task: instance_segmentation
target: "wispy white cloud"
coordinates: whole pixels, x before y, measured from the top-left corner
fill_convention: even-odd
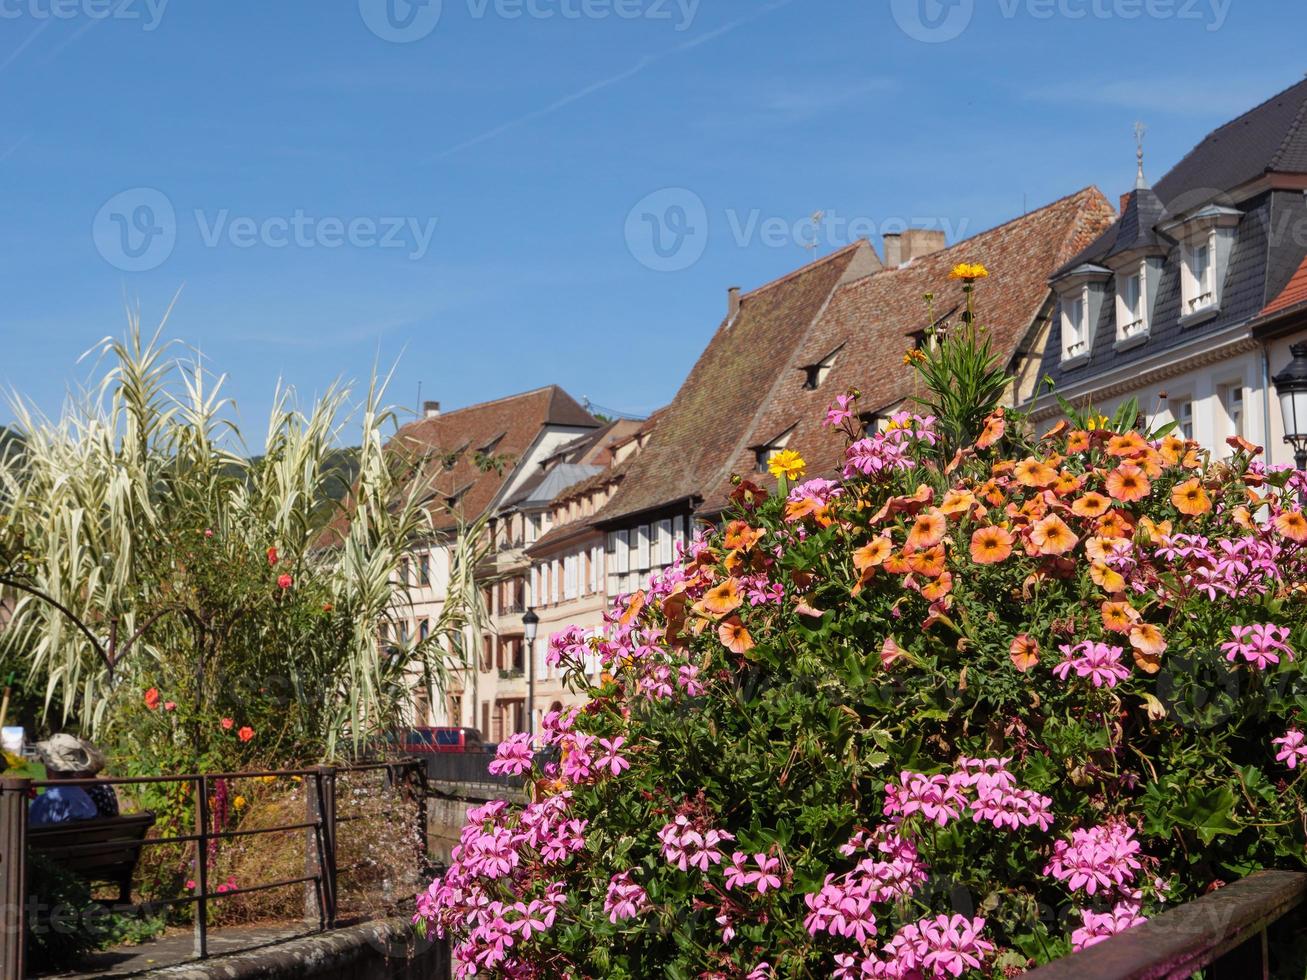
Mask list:
[[[472,147],[493,139],[526,123],[540,119],[642,72],[654,64],[717,39],[780,8],[790,5],[795,0],[770,0],[751,13],[734,19],[655,54],[644,56],[631,66],[605,78],[599,79],[563,96],[544,106],[512,118],[468,139],[460,142],[434,155],[432,161],[445,159]]]

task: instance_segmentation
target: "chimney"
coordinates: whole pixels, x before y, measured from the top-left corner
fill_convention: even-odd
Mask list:
[[[884,252],[884,266],[890,269],[897,268],[902,262],[902,235],[898,233],[887,233],[883,234]]]
[[[734,286],[728,288],[728,319],[732,319],[738,314],[741,303],[741,292],[740,287]]]
[[[428,400],[423,402],[423,417],[427,419],[437,418],[440,414],[441,406],[439,401],[432,401]]]
[[[906,265],[918,258],[943,250],[946,246],[946,236],[944,230],[920,229],[907,229],[902,236],[901,265]]]

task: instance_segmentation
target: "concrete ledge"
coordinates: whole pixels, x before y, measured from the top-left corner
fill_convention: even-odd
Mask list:
[[[444,941],[425,943],[417,938],[407,918],[393,918],[343,928],[243,952],[219,955],[208,960],[176,965],[140,973],[138,977],[180,980],[297,980],[304,977],[319,980],[446,980],[450,974],[448,947]]]

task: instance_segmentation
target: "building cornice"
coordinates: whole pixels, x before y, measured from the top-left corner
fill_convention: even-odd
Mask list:
[[[1250,332],[1250,324],[1246,321],[1215,333],[1203,335],[1184,344],[1091,377],[1057,392],[1063,399],[1074,404],[1090,401],[1100,402],[1226,359],[1259,348],[1259,342]],[[1060,406],[1051,394],[1030,402],[1030,418],[1035,421],[1043,421],[1060,413]]]

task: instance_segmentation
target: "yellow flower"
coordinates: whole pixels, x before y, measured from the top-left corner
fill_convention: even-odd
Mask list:
[[[237,811],[241,810],[245,807],[247,802],[245,797],[242,795],[237,795],[233,800],[233,806]]]
[[[962,263],[955,266],[950,273],[950,279],[961,279],[969,282],[988,277],[989,273],[985,266],[979,263]]]
[[[783,476],[789,479],[796,479],[804,475],[806,463],[796,451],[790,450],[782,450],[771,457],[768,463],[768,469],[771,474],[778,478]]]
[[[1087,427],[1088,431],[1105,430],[1111,422],[1107,417],[1099,415],[1091,417],[1087,420]]]
[[[925,352],[918,348],[908,349],[903,358],[903,365],[909,366],[915,363],[924,362],[927,358]]]

